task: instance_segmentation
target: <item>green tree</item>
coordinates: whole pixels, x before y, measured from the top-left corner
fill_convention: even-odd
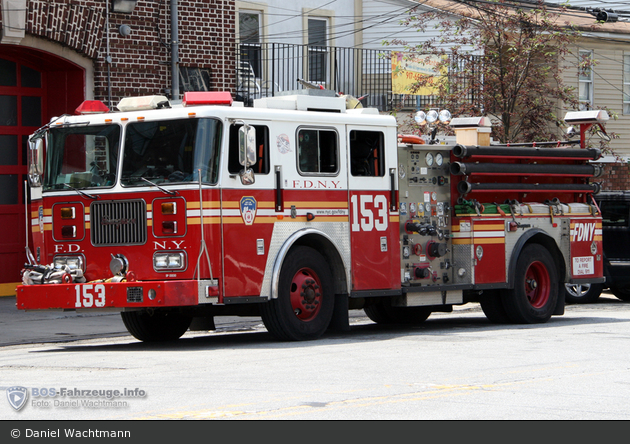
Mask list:
[[[558,127],[562,125],[561,107],[577,109],[579,105],[575,88],[566,85],[563,79],[563,70],[578,64],[578,57],[571,52],[581,32],[565,20],[563,7],[548,7],[542,1],[527,3],[503,0],[468,2],[455,15],[444,12],[433,12],[411,15],[403,24],[423,32],[433,25],[439,32],[438,36],[413,46],[399,40],[393,40],[384,44],[405,45],[405,52],[417,58],[433,55],[441,56],[441,69],[448,73],[438,85],[434,98],[435,106],[447,108],[456,116],[489,116],[493,122],[493,137],[503,143],[548,140],[558,137]],[[579,69],[589,69],[594,60],[580,60]],[[426,85],[432,80],[422,77],[415,85],[419,88]]]

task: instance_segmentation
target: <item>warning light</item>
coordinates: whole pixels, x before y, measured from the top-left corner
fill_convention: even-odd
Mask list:
[[[102,102],[97,100],[87,100],[82,103],[77,109],[76,107],[75,114],[77,115],[96,114],[107,113],[111,110]]]
[[[65,207],[61,208],[60,213],[62,219],[74,219],[75,217],[75,208],[73,207]]]
[[[176,214],[176,202],[164,202],[162,203],[161,204],[161,213],[164,215],[172,215]]]
[[[233,102],[232,95],[228,92],[220,92],[214,91],[210,92],[204,91],[202,92],[196,91],[185,92],[182,101],[183,106],[214,105],[224,105],[231,106]]]

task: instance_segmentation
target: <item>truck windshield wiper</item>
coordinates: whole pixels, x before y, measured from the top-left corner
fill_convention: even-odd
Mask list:
[[[92,195],[78,189],[68,184],[64,183],[63,185],[68,188],[71,189],[81,195],[88,198],[95,200],[99,199],[99,196],[95,195]]]
[[[169,195],[176,195],[177,193],[176,191],[168,190],[162,187],[155,183],[150,181],[147,179],[143,177],[138,177],[142,180],[156,187],[161,191]]]

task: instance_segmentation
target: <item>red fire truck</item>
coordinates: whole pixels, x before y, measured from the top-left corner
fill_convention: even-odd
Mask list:
[[[417,137],[399,137],[395,119],[341,97],[323,97],[302,93],[259,99],[249,109],[224,92],[186,93],[181,104],[172,104],[162,96],[124,98],[112,113],[101,102],[87,101],[72,114],[53,119],[29,138],[30,238],[21,284],[17,288],[17,309],[119,311],[129,332],[141,341],[176,340],[189,329],[213,330],[215,315],[260,315],[268,331],[281,340],[318,339],[328,328],[349,329],[348,310],[361,309],[377,323],[420,323],[437,311],[451,312],[453,306],[478,301],[489,320],[504,323],[541,323],[564,313],[564,283],[603,283],[601,214],[591,197],[599,186],[589,181],[602,171],[589,161],[600,158],[600,150],[583,146],[587,130],[608,118],[603,111],[570,112],[565,120],[580,127],[581,139],[539,144],[491,145],[486,117],[452,119],[457,144],[428,143]]]

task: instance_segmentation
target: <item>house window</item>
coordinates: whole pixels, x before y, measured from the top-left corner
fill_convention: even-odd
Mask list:
[[[623,114],[630,114],[630,55],[624,55],[623,78]]]
[[[260,12],[252,11],[239,11],[239,30],[240,52],[241,65],[250,65],[246,67],[251,69],[255,77],[260,79],[262,73],[261,40],[261,16]]]
[[[580,110],[592,109],[593,105],[593,71],[591,66],[593,55],[592,51],[579,51],[578,78],[579,82],[578,89],[579,94]],[[589,66],[584,66],[585,62]]]
[[[312,82],[318,82],[325,83],[327,70],[327,50],[326,46],[327,42],[326,30],[327,26],[327,19],[322,19],[308,18],[308,66],[309,80]]]

